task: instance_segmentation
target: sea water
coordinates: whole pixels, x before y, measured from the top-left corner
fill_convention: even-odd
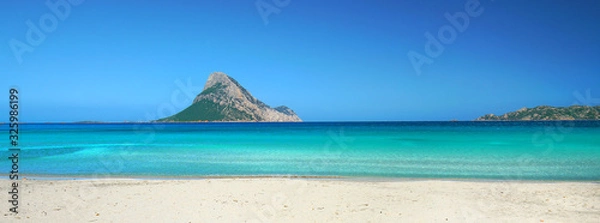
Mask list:
[[[292,123],[171,123],[71,124],[21,124],[19,131],[19,166],[20,176],[79,177],[176,177],[241,176],[308,176],[349,177],[428,178],[522,180],[600,180],[600,121],[553,121],[549,122],[314,122]],[[2,125],[3,130],[8,131],[8,125]],[[10,156],[9,151],[4,149],[5,156]]]

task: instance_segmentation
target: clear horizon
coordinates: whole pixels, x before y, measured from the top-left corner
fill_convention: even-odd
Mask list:
[[[254,96],[272,107],[283,105],[290,107],[305,121],[469,121],[489,113],[499,114],[542,105],[566,107],[574,104],[600,106],[600,43],[600,1],[576,1],[516,2],[488,0],[422,1],[281,1],[262,0],[242,2],[224,1],[197,2],[180,0],[139,3],[115,1],[50,0],[28,2],[12,1],[2,6],[2,61],[2,103],[8,104],[8,88],[19,88],[19,122],[61,122],[94,121],[111,122],[155,120],[179,112],[190,104],[212,72],[221,71],[234,78]]]

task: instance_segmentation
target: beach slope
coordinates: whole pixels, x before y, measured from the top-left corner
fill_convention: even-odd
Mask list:
[[[15,215],[8,211],[11,203],[4,202],[1,222],[416,222],[600,222],[600,184],[592,182],[512,182],[488,181],[479,182],[440,180],[411,180],[383,181],[343,179],[261,178],[221,178],[217,179],[176,180],[148,180],[110,179],[88,180],[24,180],[19,182],[19,214]],[[10,180],[0,180],[0,190],[6,192],[10,190]]]

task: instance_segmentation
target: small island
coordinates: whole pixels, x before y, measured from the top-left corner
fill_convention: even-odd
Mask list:
[[[574,105],[569,107],[563,107],[541,106],[530,108],[525,107],[518,110],[501,115],[487,114],[476,119],[476,121],[542,121],[565,120],[600,120],[600,106],[592,106]]]
[[[182,111],[172,116],[157,120],[157,122],[202,122],[206,121],[217,122],[297,122],[302,121],[293,110],[285,106],[281,106],[273,108],[254,97],[234,79],[221,72],[214,72],[209,77],[202,92],[196,97],[191,105]]]

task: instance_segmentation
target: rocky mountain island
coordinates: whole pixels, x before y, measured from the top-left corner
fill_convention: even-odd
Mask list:
[[[293,110],[285,106],[281,106],[273,108],[254,97],[234,79],[221,72],[215,72],[210,75],[205,85],[203,90],[194,100],[190,106],[178,113],[172,116],[157,120],[159,122],[181,122],[204,121],[250,121],[273,122],[297,122],[302,121]]]
[[[574,106],[566,107],[540,106],[533,108],[524,108],[498,116],[493,114],[488,114],[475,119],[478,121],[527,121],[531,120],[535,121],[556,120],[600,120],[600,106],[590,106],[572,105]]]

